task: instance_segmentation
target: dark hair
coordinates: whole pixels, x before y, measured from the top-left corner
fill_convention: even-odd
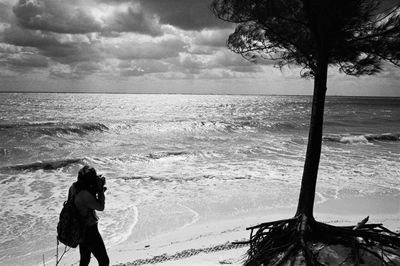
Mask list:
[[[80,169],[78,175],[77,181],[76,184],[77,191],[86,190],[93,194],[96,194],[97,183],[97,179],[98,177],[96,172],[94,168],[87,165]]]

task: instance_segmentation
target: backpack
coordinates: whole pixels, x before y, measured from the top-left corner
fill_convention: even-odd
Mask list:
[[[83,228],[84,228],[80,214],[74,203],[74,195],[65,202],[59,216],[59,221],[57,225],[57,240],[65,245],[70,247],[75,248],[82,242],[83,238]]]

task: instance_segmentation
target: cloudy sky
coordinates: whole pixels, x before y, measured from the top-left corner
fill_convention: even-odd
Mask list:
[[[248,62],[239,55],[233,53],[226,48],[225,41],[235,26],[218,20],[209,11],[210,0],[0,0],[0,91],[126,92],[131,93],[157,93],[274,94],[312,94],[312,81],[299,79],[299,70],[295,68],[287,68],[282,71],[275,68],[268,62],[256,65]],[[330,71],[328,93],[332,95],[367,95],[400,96],[400,69],[385,64],[384,71],[377,76],[356,78],[342,75],[333,70]]]

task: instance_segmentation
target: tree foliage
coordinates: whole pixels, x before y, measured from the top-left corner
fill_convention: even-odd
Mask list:
[[[235,31],[229,37],[227,44],[231,50],[242,55],[249,60],[256,60],[260,58],[275,60],[277,65],[281,67],[288,64],[299,65],[303,67],[302,76],[314,76],[317,68],[318,58],[322,53],[327,57],[329,65],[339,67],[340,71],[350,75],[373,74],[380,71],[382,60],[388,61],[400,67],[400,3],[385,8],[384,1],[372,0],[215,0],[211,7],[215,15],[220,19],[238,24]]]

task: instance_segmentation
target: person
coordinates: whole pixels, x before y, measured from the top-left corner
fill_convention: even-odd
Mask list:
[[[74,197],[74,203],[80,214],[83,228],[83,237],[81,243],[79,244],[80,260],[80,266],[88,266],[92,255],[96,258],[100,266],[109,266],[109,259],[104,242],[98,230],[98,218],[95,211],[103,211],[105,207],[105,197],[104,193],[106,189],[105,184],[105,178],[101,176],[98,176],[94,168],[89,166],[85,166],[79,170],[77,181],[73,183],[69,190],[68,198]]]

